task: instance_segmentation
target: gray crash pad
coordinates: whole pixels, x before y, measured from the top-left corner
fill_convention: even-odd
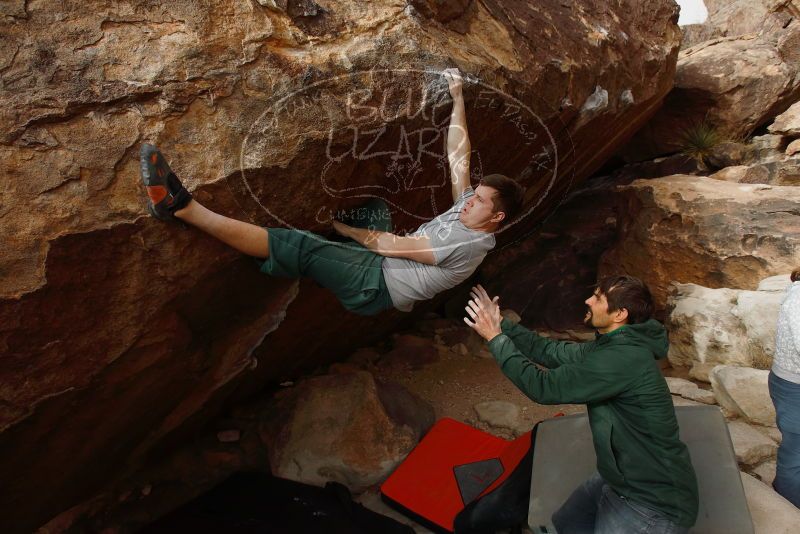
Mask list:
[[[682,441],[688,446],[692,462],[698,478],[699,494],[699,513],[697,521],[690,534],[753,534],[754,530],[726,422],[717,406],[685,406],[675,408]],[[532,469],[531,496],[528,519],[529,526],[535,534],[556,534],[550,518],[577,487],[596,471],[596,461],[587,414],[580,414],[547,420],[540,423],[536,434]]]

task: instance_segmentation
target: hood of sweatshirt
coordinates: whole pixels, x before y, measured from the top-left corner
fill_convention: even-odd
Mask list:
[[[650,350],[655,359],[660,359],[666,356],[668,351],[669,343],[667,332],[664,326],[658,320],[651,319],[642,323],[632,324],[627,324],[607,334],[599,335],[597,341],[600,344],[610,343],[614,344],[627,345],[642,346]]]

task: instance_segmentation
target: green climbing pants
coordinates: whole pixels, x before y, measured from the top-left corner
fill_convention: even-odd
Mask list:
[[[332,241],[308,231],[279,228],[268,228],[269,238],[269,256],[261,265],[260,269],[264,274],[291,278],[310,277],[326,288],[331,290],[346,309],[361,315],[375,315],[393,306],[382,272],[383,257],[350,240],[343,242]],[[381,201],[373,199],[366,206],[353,210],[354,214],[343,222],[354,226],[391,232],[391,221],[388,207]]]

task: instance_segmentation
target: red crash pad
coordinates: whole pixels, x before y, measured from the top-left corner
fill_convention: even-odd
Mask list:
[[[384,498],[448,531],[452,531],[455,517],[466,505],[499,487],[508,477],[530,449],[531,433],[527,433],[512,441],[502,439],[452,419],[444,418],[437,422],[429,432],[380,488]]]

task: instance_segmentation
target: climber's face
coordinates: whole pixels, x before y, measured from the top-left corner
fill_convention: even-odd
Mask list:
[[[485,185],[479,185],[475,190],[475,194],[466,202],[459,215],[459,220],[470,229],[484,231],[495,231],[501,222],[505,217],[505,213],[496,211],[493,200],[498,191],[493,188]]]

